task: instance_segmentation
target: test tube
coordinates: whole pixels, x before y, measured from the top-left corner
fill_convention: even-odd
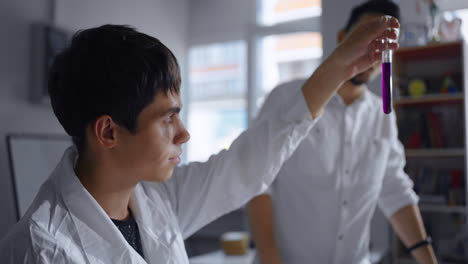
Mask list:
[[[387,114],[391,113],[392,109],[392,50],[388,49],[384,49],[382,52],[382,78],[381,82],[382,88],[382,95],[383,111],[386,115]]]

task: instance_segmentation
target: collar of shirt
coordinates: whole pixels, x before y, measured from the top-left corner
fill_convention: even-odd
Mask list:
[[[366,108],[371,106],[371,100],[372,100],[371,96],[370,91],[366,88],[362,96],[357,99],[352,103],[350,105],[346,105],[343,100],[341,96],[337,93],[334,94],[330,100],[330,104],[338,105],[344,108],[357,109],[362,108]]]

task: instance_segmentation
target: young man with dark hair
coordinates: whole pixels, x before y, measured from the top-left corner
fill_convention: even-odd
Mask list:
[[[421,264],[437,263],[423,225],[417,203],[418,199],[412,188],[412,182],[403,170],[405,163],[404,149],[398,139],[395,115],[385,115],[382,110],[381,98],[368,91],[366,84],[380,72],[380,64],[378,63],[367,70],[344,82],[326,106],[323,114],[308,136],[285,163],[268,191],[249,202],[249,213],[252,230],[257,247],[258,257],[262,264],[344,263],[355,264],[370,264],[369,254],[370,222],[377,205],[389,219],[394,229],[415,258]],[[383,0],[372,0],[354,8],[345,29],[338,33],[339,46],[352,33],[354,28],[381,15],[390,15],[399,18],[399,8],[394,2]],[[272,91],[260,112],[259,119],[269,115],[275,110],[277,104],[289,97],[304,81],[300,80],[281,85]]]
[[[396,39],[395,29],[400,26],[395,18],[378,17],[356,28],[299,90],[278,105],[271,115],[260,120],[235,140],[229,149],[212,156],[206,163],[193,163],[179,167],[182,144],[190,138],[179,117],[181,102],[179,94],[180,74],[176,59],[169,49],[156,39],[125,26],[107,25],[82,31],[75,35],[70,46],[57,57],[51,70],[49,88],[52,106],[57,117],[67,133],[72,137],[75,146],[68,149],[52,174],[42,186],[28,211],[0,244],[0,263],[188,263],[183,240],[214,219],[245,204],[249,199],[265,190],[272,181],[283,163],[292,153],[316,122],[326,102],[343,82],[366,70],[379,59],[379,38]],[[396,49],[397,43],[390,47]]]

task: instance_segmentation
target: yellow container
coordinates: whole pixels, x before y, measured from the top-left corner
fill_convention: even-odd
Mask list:
[[[248,253],[249,247],[249,234],[246,232],[226,232],[228,233],[224,233],[221,237],[221,245],[225,254],[228,255],[244,255]]]

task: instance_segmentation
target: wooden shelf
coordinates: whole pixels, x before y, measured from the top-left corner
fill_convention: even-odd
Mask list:
[[[419,204],[420,211],[423,212],[427,212],[446,213],[455,213],[464,214],[467,212],[467,208],[464,206],[457,206],[439,205],[423,204]]]
[[[436,57],[443,57],[458,56],[462,48],[462,42],[450,42],[448,43],[439,43],[431,44],[424,46],[408,47],[399,49],[395,52],[394,56],[405,60],[426,59],[428,54],[433,58]]]
[[[464,94],[462,93],[456,93],[452,94],[432,94],[426,95],[419,97],[412,97],[408,96],[400,97],[395,99],[394,104],[396,106],[414,105],[421,104],[427,104],[442,103],[463,102],[464,98]]]
[[[466,146],[461,142],[468,142],[466,131],[466,119],[468,103],[465,99],[465,92],[468,88],[467,76],[468,72],[468,64],[467,47],[464,41],[446,43],[437,43],[424,46],[402,48],[394,52],[393,62],[394,86],[402,95],[409,95],[409,87],[413,79],[420,79],[425,82],[427,94],[418,97],[406,96],[394,97],[395,112],[401,118],[398,129],[406,140],[411,139],[412,136],[418,136],[412,144],[417,145],[417,139],[421,140],[421,145],[446,146],[452,146],[445,148],[409,148],[405,149],[408,166],[422,174],[429,176],[442,174],[450,175],[452,170],[460,170],[464,172],[461,181],[468,182],[466,158],[467,153]],[[430,225],[429,234],[433,234],[434,244],[448,242],[456,239],[442,235],[441,231],[459,232],[466,229],[466,223],[453,225],[460,218],[468,218],[468,205],[449,206],[444,198],[437,203],[437,190],[427,187],[427,193],[434,193],[434,197],[427,196],[419,204],[420,211],[427,217],[433,217],[434,223]],[[391,248],[392,261],[396,264],[416,264],[416,261],[411,258],[404,249],[398,239],[394,239]],[[441,94],[440,92],[447,76],[451,77],[456,87],[456,93]],[[456,124],[457,129],[455,138],[445,145],[440,143],[440,137],[449,137]],[[439,259],[452,261],[438,261],[442,264],[451,264],[456,262],[444,254],[437,257]],[[416,180],[415,185],[424,186],[426,178]],[[438,217],[447,219],[447,223],[438,221]],[[463,194],[467,191],[467,186],[463,184]],[[440,174],[437,170],[444,170]],[[433,184],[440,184],[436,180]],[[437,116],[440,112],[444,113]]]
[[[405,153],[407,158],[423,158],[438,157],[442,158],[451,157],[461,157],[465,155],[465,150],[462,148],[458,148],[454,149],[406,149]]]

